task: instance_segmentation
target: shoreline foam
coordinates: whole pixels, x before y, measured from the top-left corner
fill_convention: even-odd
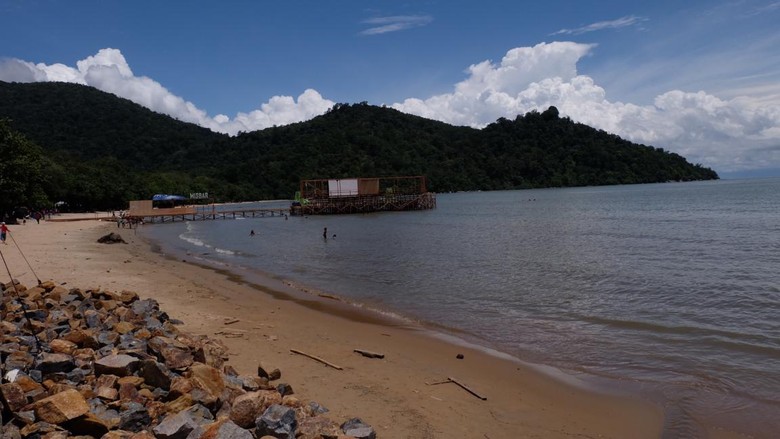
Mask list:
[[[42,268],[41,278],[63,280],[76,285],[94,284],[98,278],[103,289],[113,290],[129,289],[158,300],[164,309],[184,321],[186,331],[222,337],[232,353],[231,362],[239,371],[251,371],[259,361],[284,370],[292,383],[301,383],[296,391],[331,408],[335,418],[346,413],[360,416],[375,427],[380,437],[472,437],[475,432],[493,439],[529,436],[560,437],[581,434],[614,437],[659,437],[663,424],[660,407],[638,398],[599,394],[568,385],[508,359],[498,358],[475,347],[454,345],[418,330],[354,320],[354,310],[340,316],[261,292],[222,273],[155,254],[150,243],[136,235],[124,236],[130,245],[101,245],[95,239],[115,229],[114,224],[94,222],[64,223],[47,222],[13,227],[12,232],[32,264]],[[440,380],[452,375],[488,397],[487,401],[478,400],[453,385],[425,386],[425,382]],[[345,371],[335,371],[289,353],[291,348],[309,352],[344,366]],[[385,360],[370,360],[351,352],[355,347],[386,353]],[[22,277],[31,275],[20,258],[11,258],[12,271]],[[463,361],[455,358],[456,352],[465,354]],[[224,325],[228,319],[238,319],[238,323]],[[4,255],[12,252],[4,246]]]

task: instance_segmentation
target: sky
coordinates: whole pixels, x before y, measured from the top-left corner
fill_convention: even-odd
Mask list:
[[[366,102],[453,124],[480,128],[502,117],[509,119],[554,105],[562,115],[633,141],[679,153],[692,162],[711,167],[723,176],[780,175],[780,0],[594,1],[339,0],[233,1],[0,0],[0,80],[11,82],[61,81],[85,84],[128,99],[157,112],[231,135],[308,120],[327,111],[336,103]]]

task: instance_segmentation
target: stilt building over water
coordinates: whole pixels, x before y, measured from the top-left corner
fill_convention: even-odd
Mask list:
[[[291,215],[314,215],[363,213],[383,211],[399,211],[432,209],[436,207],[436,195],[428,191],[425,176],[408,176],[406,177],[391,177],[301,180],[300,189],[291,208]]]

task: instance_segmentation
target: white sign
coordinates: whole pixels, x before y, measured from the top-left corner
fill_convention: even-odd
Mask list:
[[[358,196],[358,179],[332,179],[328,181],[329,197],[341,197]]]
[[[190,193],[189,198],[192,199],[205,199],[209,198],[208,192],[200,192],[198,193]]]

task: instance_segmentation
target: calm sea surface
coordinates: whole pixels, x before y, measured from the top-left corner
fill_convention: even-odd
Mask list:
[[[184,253],[247,270],[257,270],[305,284],[367,306],[458,332],[459,336],[533,362],[552,365],[588,380],[618,383],[665,404],[668,436],[701,434],[700,423],[726,425],[766,438],[780,430],[780,179],[766,179],[585,188],[439,194],[437,209],[429,211],[335,216],[243,219],[144,226],[143,233],[160,243],[165,252]],[[323,227],[328,227],[329,240],[322,239]]]

